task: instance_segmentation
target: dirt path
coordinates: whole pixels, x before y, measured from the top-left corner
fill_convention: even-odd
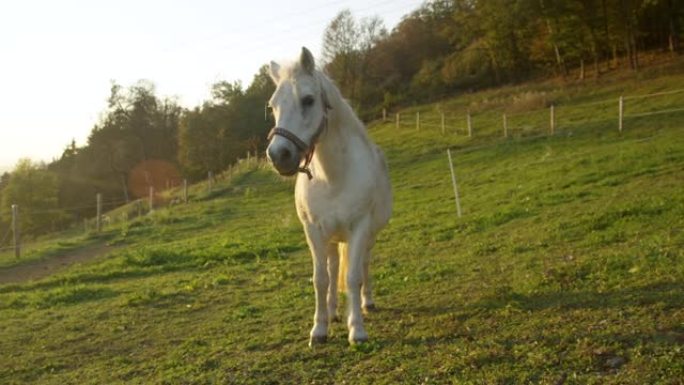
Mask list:
[[[64,270],[76,263],[90,261],[104,256],[111,251],[117,248],[103,244],[94,244],[78,249],[73,250],[41,260],[34,261],[19,265],[5,268],[0,268],[0,284],[19,283],[31,280],[35,280],[43,278]]]

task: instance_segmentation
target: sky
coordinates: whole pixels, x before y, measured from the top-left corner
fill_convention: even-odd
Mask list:
[[[158,97],[175,97],[183,107],[194,107],[209,99],[210,86],[220,80],[241,81],[247,87],[260,67],[272,60],[280,61],[297,59],[302,46],[308,47],[316,57],[320,56],[323,31],[334,16],[344,9],[350,9],[355,17],[379,16],[390,31],[406,15],[421,5],[422,0],[283,0],[279,1],[185,0],[59,0],[24,0],[0,2],[0,172],[10,170],[21,157],[48,162],[58,157],[73,138],[79,146],[85,144],[89,133],[105,109],[112,80],[123,86],[129,86],[142,78],[155,83]]]

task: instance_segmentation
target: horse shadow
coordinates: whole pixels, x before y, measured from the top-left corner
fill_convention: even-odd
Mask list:
[[[606,291],[590,290],[568,290],[552,291],[529,294],[522,294],[510,291],[485,297],[468,306],[473,308],[490,309],[495,309],[513,305],[524,311],[540,311],[553,308],[565,310],[580,309],[594,309],[621,308],[659,304],[664,308],[681,308],[684,304],[684,283],[668,282],[655,282],[647,285],[635,287],[629,287]]]
[[[404,337],[393,341],[389,340],[381,342],[382,345],[397,343],[415,346],[426,345],[446,345],[455,343],[459,340],[477,338],[477,331],[467,331],[464,324],[485,314],[494,316],[499,311],[512,307],[524,314],[535,313],[550,310],[565,312],[577,310],[619,310],[637,307],[647,307],[656,306],[662,311],[681,309],[684,305],[684,283],[670,282],[655,282],[647,285],[604,291],[592,290],[552,291],[528,294],[522,294],[511,291],[485,296],[473,302],[463,304],[456,303],[432,305],[409,306],[405,308],[393,307],[379,307],[378,314],[372,317],[398,320],[407,318],[414,319],[413,323],[440,323],[435,320],[447,320],[440,330],[429,330],[432,334]],[[620,339],[641,340],[664,339],[673,344],[684,344],[684,328],[669,330],[661,330],[648,335],[635,333],[631,331],[617,332],[615,337]],[[592,331],[580,332],[590,338]]]

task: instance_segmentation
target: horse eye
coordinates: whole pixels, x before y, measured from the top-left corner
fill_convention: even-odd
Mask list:
[[[315,101],[314,97],[310,95],[308,95],[304,97],[301,102],[303,107],[309,107],[313,105]]]
[[[264,120],[267,121],[270,119],[268,118],[274,116],[273,112],[273,108],[270,104],[266,104],[264,110]]]

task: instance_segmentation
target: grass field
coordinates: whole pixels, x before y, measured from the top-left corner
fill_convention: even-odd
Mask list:
[[[618,134],[614,113],[598,104],[578,110],[590,124],[560,124],[556,136],[538,137],[530,130],[513,131],[509,139],[498,138],[493,124],[488,135],[473,139],[432,130],[395,129],[394,123],[373,125],[371,134],[388,155],[394,187],[395,209],[393,220],[377,241],[372,268],[379,311],[365,318],[371,342],[349,348],[344,323],[334,324],[328,344],[310,349],[307,345],[314,304],[310,257],[292,204],[292,185],[264,167],[245,167],[229,180],[221,181],[210,195],[199,185],[192,192],[192,204],[169,207],[79,241],[61,240],[71,248],[79,242],[107,242],[120,246],[111,255],[35,282],[0,286],[0,383],[82,384],[222,384],[226,383],[271,384],[451,384],[682,384],[684,371],[684,113],[629,119],[624,133]],[[684,87],[684,75],[655,75],[646,81],[641,79],[545,92],[557,101],[571,96],[584,103],[616,97],[624,92],[637,94]],[[478,100],[506,105],[517,96],[540,92],[539,85],[490,91],[420,108],[424,111],[449,108],[455,111]],[[462,199],[464,218],[456,218],[445,148],[451,147]],[[684,106],[684,93],[637,104],[643,111]],[[513,127],[538,127],[533,113],[517,117]]]

